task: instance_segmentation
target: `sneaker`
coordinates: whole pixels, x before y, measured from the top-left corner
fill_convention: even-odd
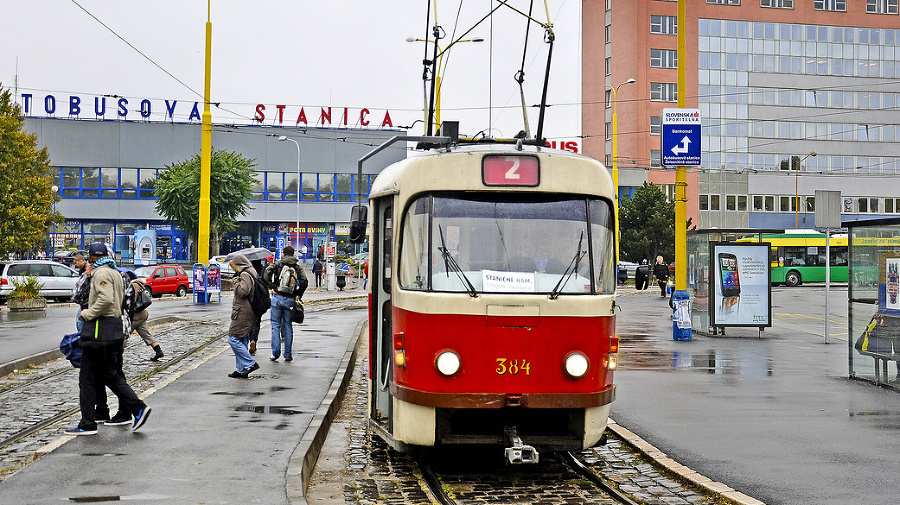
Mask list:
[[[251,341],[249,345],[249,353],[252,355],[254,355],[256,351],[256,341]]]
[[[289,362],[293,360],[292,356],[287,356],[283,359],[287,362]]]
[[[119,411],[110,419],[106,423],[106,425],[111,426],[118,426],[130,424],[132,423],[132,417],[130,414],[120,411]]]
[[[260,366],[258,363],[254,362],[253,365],[252,365],[246,369],[246,373],[248,374],[260,368]]]
[[[78,425],[74,426],[74,427],[64,430],[64,434],[69,435],[73,435],[77,436],[84,435],[96,435],[98,431],[97,428],[91,429],[87,429],[83,428]]]
[[[132,431],[137,431],[145,423],[151,412],[151,407],[145,407],[137,412],[134,416]]]
[[[235,378],[248,378],[249,372],[234,371],[229,374],[228,373],[228,377]]]
[[[278,360],[280,356],[276,355],[272,355],[270,358],[270,360],[274,362]]]
[[[95,422],[98,424],[103,424],[108,423],[110,419],[108,411],[106,413],[102,414],[96,414],[95,417]]]

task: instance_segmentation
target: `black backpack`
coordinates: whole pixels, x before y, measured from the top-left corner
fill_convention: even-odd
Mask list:
[[[257,318],[261,318],[271,307],[271,300],[266,286],[259,276],[254,276],[251,274],[253,288],[249,301],[252,311]]]

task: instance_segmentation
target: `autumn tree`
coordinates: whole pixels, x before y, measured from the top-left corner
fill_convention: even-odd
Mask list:
[[[61,216],[53,211],[53,202],[58,196],[52,191],[53,179],[51,174],[50,159],[46,147],[39,150],[36,135],[23,131],[24,117],[18,104],[13,101],[10,91],[0,86],[0,196],[0,256],[43,249],[50,228],[54,222],[61,222]]]
[[[248,202],[252,184],[256,182],[254,169],[256,165],[255,160],[246,158],[235,152],[229,152],[214,149],[211,160],[210,195],[210,235],[211,255],[217,255],[219,251],[219,235],[236,230],[238,219],[250,209]],[[185,161],[169,165],[158,176],[155,191],[157,212],[186,232],[196,241],[199,233],[199,211],[201,159],[199,154]],[[196,259],[198,251],[194,250],[192,259]]]

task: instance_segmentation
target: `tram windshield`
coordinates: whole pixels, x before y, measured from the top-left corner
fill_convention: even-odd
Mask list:
[[[615,276],[611,206],[606,200],[573,196],[525,197],[521,194],[490,193],[475,195],[428,194],[412,201],[403,218],[399,281],[402,289],[445,292],[504,293],[583,294],[613,293],[615,286]]]

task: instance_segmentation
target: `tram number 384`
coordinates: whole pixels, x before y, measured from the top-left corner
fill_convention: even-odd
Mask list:
[[[531,364],[526,360],[522,360],[514,359],[510,360],[506,358],[497,358],[498,367],[494,371],[499,375],[517,375],[523,371],[526,375],[530,375]]]

